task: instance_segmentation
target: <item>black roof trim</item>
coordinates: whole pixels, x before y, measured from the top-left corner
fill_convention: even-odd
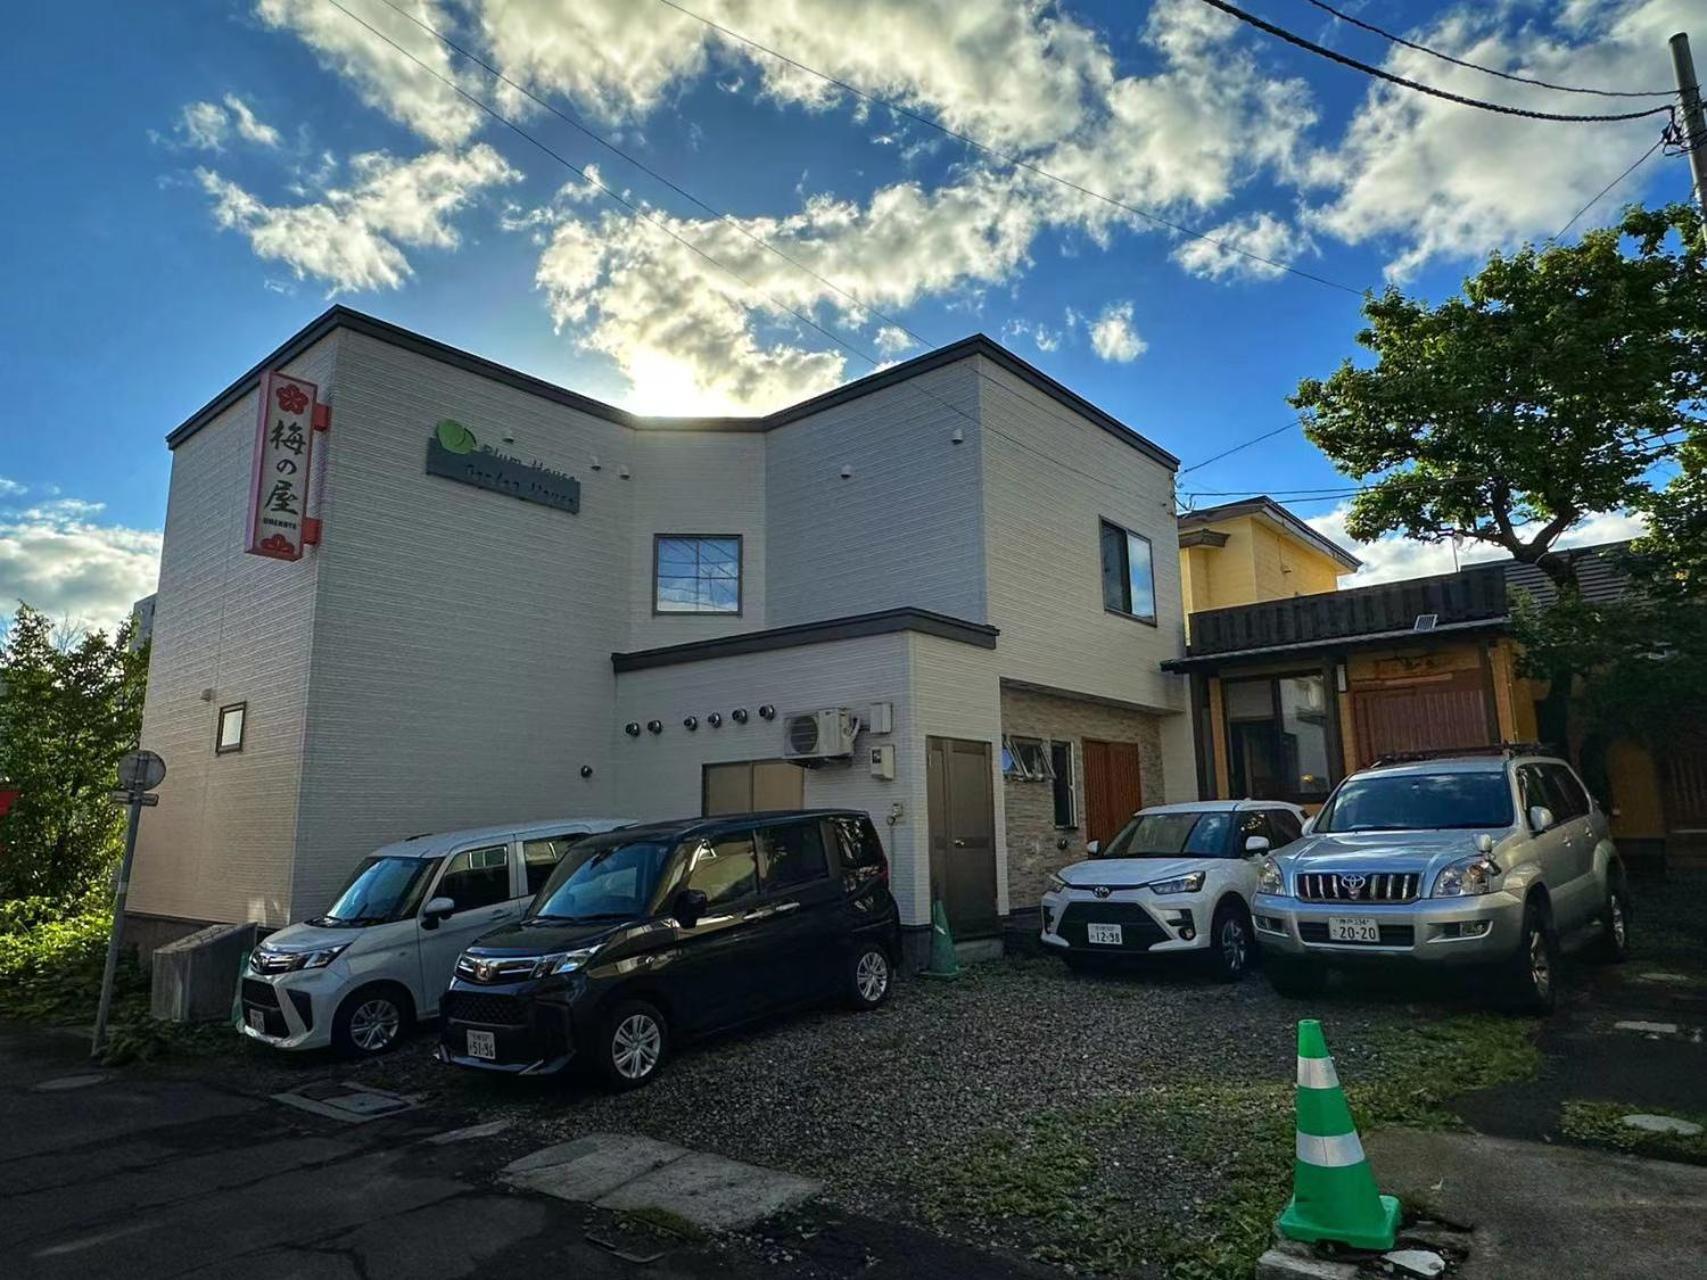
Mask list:
[[[1431,636],[1505,630],[1511,625],[1510,615],[1439,624],[1429,631],[1419,632],[1410,628],[1292,643],[1164,660],[1160,664],[1164,671],[1183,672],[1238,665],[1296,654],[1329,653],[1376,644],[1395,644],[1407,641],[1426,642]]]
[[[1240,499],[1183,513],[1177,518],[1181,530],[1195,529],[1213,521],[1248,514],[1265,514],[1285,527],[1301,540],[1316,546],[1348,569],[1355,570],[1361,567],[1363,562],[1351,552],[1312,528],[1283,505],[1266,495],[1260,495],[1245,499]]]
[[[348,307],[334,305],[304,326],[166,436],[168,448],[176,447],[253,388],[262,373],[285,364],[340,327],[617,424],[643,429],[750,432],[768,431],[808,415],[882,389],[970,356],[981,355],[1087,418],[1107,432],[1173,471],[1180,460],[983,334],[976,334],[768,415],[748,417],[651,417],[632,413]]]
[[[673,665],[907,631],[932,635],[986,649],[995,649],[999,630],[993,627],[918,608],[902,608],[750,632],[638,651],[611,653],[613,668],[617,674]]]

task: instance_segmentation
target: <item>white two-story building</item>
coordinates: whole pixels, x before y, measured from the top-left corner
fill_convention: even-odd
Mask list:
[[[158,807],[145,816],[129,901],[135,937],[147,947],[205,922],[250,920],[275,927],[317,912],[366,850],[413,833],[567,814],[661,818],[762,808],[847,805],[868,810],[887,841],[895,895],[918,948],[938,898],[962,941],[1034,927],[1043,879],[1142,804],[1193,798],[1197,787],[1185,684],[1160,664],[1185,652],[1173,496],[1174,457],[983,336],[972,337],[763,418],[672,420],[640,417],[344,308],[333,307],[169,435],[173,464],[142,741],[169,764]],[[315,435],[319,540],[293,560],[245,554],[254,519],[259,383],[273,371],[313,384],[331,423]]]

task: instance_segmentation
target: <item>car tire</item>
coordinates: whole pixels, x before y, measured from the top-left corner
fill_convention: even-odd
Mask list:
[[[1545,1016],[1556,1009],[1559,960],[1558,941],[1549,912],[1541,902],[1532,900],[1525,904],[1519,944],[1506,966],[1506,988],[1510,1007],[1515,1013]]]
[[[374,984],[356,989],[341,1002],[334,1016],[332,1027],[332,1044],[341,1055],[354,1058],[373,1058],[390,1051],[399,1043],[413,1021],[413,1004],[402,988],[389,984]]]
[[[1317,997],[1326,989],[1327,973],[1322,965],[1309,961],[1267,957],[1264,967],[1273,988],[1281,996],[1290,999],[1305,999]]]
[[[863,1011],[877,1008],[887,1000],[893,981],[893,965],[887,950],[880,944],[874,942],[863,944],[856,948],[849,963],[847,977],[847,993],[849,1002],[854,1009]]]
[[[605,1019],[597,1050],[599,1073],[611,1088],[624,1091],[641,1087],[656,1077],[669,1049],[669,1034],[667,1020],[654,1005],[641,1000],[627,1000],[616,1005]]]
[[[1214,913],[1209,935],[1209,954],[1212,971],[1218,980],[1230,983],[1239,981],[1249,969],[1254,958],[1255,942],[1249,915],[1241,903],[1230,899],[1219,904]]]
[[[1596,958],[1607,963],[1622,963],[1629,955],[1629,941],[1630,902],[1626,885],[1621,877],[1614,876],[1610,878],[1606,904],[1601,915],[1601,935],[1594,950]]]

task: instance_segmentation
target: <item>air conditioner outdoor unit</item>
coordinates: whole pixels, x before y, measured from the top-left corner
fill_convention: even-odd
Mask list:
[[[851,757],[860,724],[847,708],[837,707],[789,715],[784,724],[784,758],[805,761]]]

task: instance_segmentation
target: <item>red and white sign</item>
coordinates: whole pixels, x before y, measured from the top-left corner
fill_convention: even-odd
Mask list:
[[[259,421],[252,481],[247,552],[293,562],[302,558],[309,522],[308,509],[311,480],[317,385],[272,370],[262,375]]]

